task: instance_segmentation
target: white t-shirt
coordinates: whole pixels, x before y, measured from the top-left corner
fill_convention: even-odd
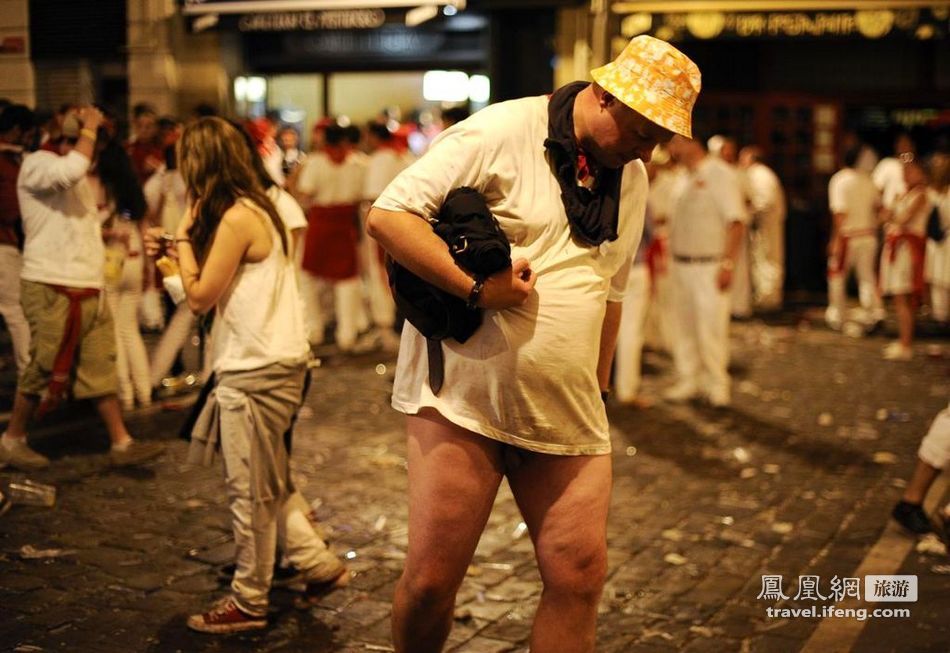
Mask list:
[[[786,202],[784,192],[778,176],[767,166],[760,162],[756,162],[745,169],[744,174],[747,181],[747,188],[752,209],[762,220],[776,223],[784,221],[786,217]]]
[[[311,155],[303,165],[297,183],[297,188],[300,193],[309,196],[309,205],[328,206],[346,204],[358,204],[363,198],[363,187],[366,170],[365,161],[366,157],[353,154],[348,155],[341,164],[336,164],[323,152],[318,152]]]
[[[861,232],[877,231],[877,210],[880,200],[880,193],[869,175],[851,168],[842,168],[830,178],[828,191],[830,211],[834,214],[844,214],[844,220],[841,226],[841,235],[848,236]]]
[[[25,235],[25,240],[21,278],[28,281],[59,285],[75,288],[102,288],[104,281],[104,246],[101,229],[101,221],[94,194],[85,178],[91,161],[86,156],[74,150],[63,157],[47,151],[38,151],[24,157],[17,182],[17,191]]]
[[[240,264],[231,284],[218,302],[212,333],[212,367],[216,373],[257,369],[275,363],[296,363],[306,360],[309,350],[294,267],[289,257],[285,256],[276,228],[264,211],[248,200],[242,198],[241,202],[259,214],[262,220],[269,226],[272,237],[272,249],[267,258],[258,262]]]
[[[678,179],[678,186],[674,192],[676,198],[670,228],[670,251],[675,256],[701,258],[720,258],[725,250],[727,231],[732,222],[746,223],[748,219],[742,187],[736,169],[721,160],[707,155],[697,166]]]
[[[424,338],[408,323],[403,329],[392,406],[410,415],[431,406],[454,424],[497,440],[533,451],[568,455],[603,454],[610,451],[608,424],[596,376],[601,330],[607,301],[622,301],[632,257],[642,233],[647,191],[646,171],[639,161],[627,166],[623,183],[636,185],[635,192],[622,193],[618,240],[594,248],[578,244],[571,235],[558,184],[542,146],[548,134],[548,99],[542,96],[505,102],[488,107],[442,133],[422,158],[399,175],[385,190],[374,206],[391,211],[406,211],[426,218],[435,217],[449,191],[466,185],[481,191],[512,245],[512,259],[526,258],[537,275],[535,291],[523,306],[484,313],[483,324],[465,344],[444,340],[445,383],[438,397],[432,394],[427,381],[428,365]]]
[[[161,213],[158,217],[163,230],[167,233],[172,234],[176,232],[178,224],[187,207],[187,191],[183,178],[178,170],[169,170],[163,165],[150,176],[143,186],[143,192],[150,212],[155,213],[161,208]]]
[[[381,194],[389,183],[403,170],[407,167],[408,161],[392,148],[380,148],[369,155],[363,189],[363,198],[368,201],[373,201]]]
[[[650,183],[648,202],[654,220],[663,222],[670,221],[673,212],[674,200],[674,191],[678,184],[680,179],[684,172],[680,165],[674,168],[658,170],[656,175]]]
[[[308,224],[305,214],[297,201],[285,190],[275,185],[268,188],[266,192],[269,198],[273,203],[278,214],[281,218],[288,232],[292,232],[298,229],[305,229]]]
[[[883,206],[892,210],[895,203],[907,190],[904,178],[904,165],[897,157],[887,157],[879,161],[872,174],[873,182],[880,192]]]

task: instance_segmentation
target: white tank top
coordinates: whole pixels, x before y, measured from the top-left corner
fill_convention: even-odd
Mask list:
[[[292,259],[284,254],[279,235],[270,218],[260,207],[246,199],[239,200],[260,215],[270,229],[273,245],[269,255],[260,262],[240,264],[233,280],[218,303],[212,331],[212,367],[216,373],[257,369],[275,363],[298,363],[306,360],[309,353],[300,299]]]

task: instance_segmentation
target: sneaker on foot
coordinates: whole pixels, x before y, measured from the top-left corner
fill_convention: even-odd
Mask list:
[[[143,441],[132,439],[130,443],[121,448],[114,446],[110,449],[110,458],[113,465],[118,466],[130,466],[139,464],[160,456],[164,451],[165,448],[163,444],[157,442]]]
[[[731,394],[729,390],[717,390],[715,391],[710,391],[707,398],[710,405],[714,408],[728,408],[731,404]]]
[[[899,342],[892,342],[884,348],[883,354],[883,358],[887,360],[908,361],[913,358],[913,351],[910,347],[906,347]]]
[[[344,567],[336,576],[330,579],[322,580],[312,580],[307,582],[306,587],[301,596],[297,600],[295,605],[299,608],[306,608],[315,604],[323,597],[336,590],[341,589],[349,585],[352,575],[348,568]]]
[[[190,629],[200,632],[218,634],[225,634],[266,628],[267,622],[265,617],[249,615],[240,609],[231,597],[227,597],[214,604],[208,612],[189,616],[186,623]]]
[[[4,437],[0,443],[0,467],[8,465],[23,471],[27,471],[46,468],[50,463],[49,459],[33,450],[27,444],[25,438],[10,438]]]
[[[920,504],[914,504],[901,500],[895,506],[892,511],[892,517],[902,526],[907,530],[916,534],[925,534],[931,532],[932,528],[930,522]]]

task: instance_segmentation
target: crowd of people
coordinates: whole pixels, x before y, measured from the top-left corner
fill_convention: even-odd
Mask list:
[[[199,464],[223,457],[237,556],[230,596],[187,621],[192,629],[215,634],[263,628],[278,547],[300,575],[309,599],[348,583],[349,571],[320,538],[288,471],[294,422],[309,385],[308,358],[330,338],[343,355],[378,346],[399,353],[392,406],[407,414],[410,510],[408,558],[393,601],[393,636],[397,651],[440,651],[451,628],[453,603],[503,477],[507,477],[534,542],[544,588],[532,635],[532,651],[591,650],[606,564],[605,532],[611,480],[606,401],[647,408],[654,400],[640,390],[640,353],[645,344],[671,353],[677,378],[662,398],[673,403],[702,398],[717,409],[730,406],[729,320],[783,307],[786,203],[782,185],[758,146],[692,133],[692,108],[701,86],[697,65],[666,42],[641,35],[588,82],[570,83],[551,94],[492,105],[471,117],[447,111],[447,128],[417,162],[402,130],[382,120],[360,128],[331,118],[316,122],[305,153],[297,129],[266,118],[229,122],[204,106],[186,121],[160,117],[146,104],[133,108],[130,138],[122,140],[117,119],[94,106],[66,106],[45,122],[24,105],[5,105],[0,120],[0,308],[9,331],[19,376],[12,417],[0,441],[0,462],[25,470],[46,467],[50,461],[27,444],[27,426],[68,397],[94,400],[111,438],[110,456],[116,465],[136,465],[162,454],[161,444],[132,438],[122,411],[149,405],[163,379],[181,367],[180,353],[201,321],[205,391],[194,414],[189,460]],[[837,330],[854,321],[869,333],[885,318],[883,297],[893,297],[900,338],[883,351],[887,359],[910,359],[915,317],[927,282],[935,319],[950,319],[948,159],[944,152],[922,161],[909,141],[900,141],[893,155],[876,163],[865,148],[851,147],[829,185],[828,326]],[[446,385],[431,386],[432,342],[409,324],[402,328],[388,283],[384,254],[483,316],[470,341],[438,345]],[[482,194],[511,246],[512,267],[486,278],[465,271],[430,226],[450,191],[466,186]],[[919,471],[894,517],[920,531],[922,494],[949,456],[944,415],[922,445]],[[846,279],[853,269],[858,279],[860,311],[847,311]],[[151,353],[141,328],[163,329]]]
[[[746,319],[755,312],[767,314],[782,308],[785,273],[786,200],[781,180],[765,162],[762,149],[752,143],[740,149],[731,137],[716,134],[707,140],[675,138],[665,147],[659,148],[647,167],[650,178],[647,225],[628,288],[628,312],[620,338],[614,385],[618,402],[647,407],[654,399],[640,395],[640,351],[643,346],[672,353],[678,381],[662,395],[670,402],[705,397],[712,406],[727,406],[730,401],[728,369],[728,328],[731,318]],[[896,140],[894,154],[880,160],[870,147],[858,142],[842,152],[842,167],[829,179],[828,210],[831,220],[827,252],[828,305],[824,317],[829,328],[858,336],[879,332],[886,317],[885,301],[891,299],[898,329],[898,339],[883,348],[885,360],[911,360],[915,323],[923,301],[928,300],[930,318],[945,328],[949,318],[950,264],[947,231],[950,226],[950,153],[938,149],[926,158],[916,155],[912,141],[903,134]],[[858,284],[858,306],[848,309],[847,281],[853,272]]]

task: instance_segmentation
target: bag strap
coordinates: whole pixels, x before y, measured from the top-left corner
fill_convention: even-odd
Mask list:
[[[428,379],[430,388],[434,395],[438,395],[444,383],[444,358],[441,341],[427,337],[426,342],[428,365]]]

